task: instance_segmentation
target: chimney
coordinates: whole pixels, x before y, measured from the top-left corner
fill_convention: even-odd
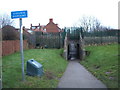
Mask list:
[[[25,30],[25,26],[23,26],[23,30]]]
[[[31,26],[30,29],[32,29],[32,24],[29,26]]]
[[[49,22],[53,22],[53,18],[51,18],[50,17]]]
[[[39,25],[40,27],[40,22]]]
[[[32,24],[29,25],[32,27]]]
[[[40,28],[40,22],[38,26],[39,26],[39,30]]]

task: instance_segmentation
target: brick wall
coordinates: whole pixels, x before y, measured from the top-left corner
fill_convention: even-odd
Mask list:
[[[4,56],[14,53],[18,51],[20,51],[20,41],[18,40],[8,40],[6,41],[2,41],[2,56]],[[24,43],[23,47],[24,45],[24,49],[28,49],[28,45],[27,40],[24,40],[23,44]]]

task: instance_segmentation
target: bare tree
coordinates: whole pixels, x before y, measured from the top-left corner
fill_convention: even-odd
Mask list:
[[[98,30],[101,25],[100,21],[95,17],[93,16],[83,16],[79,21],[79,26],[82,27],[83,27],[84,31],[87,31]]]
[[[80,26],[82,26],[84,30],[84,31],[88,31],[89,27],[89,23],[90,25],[89,21],[90,22],[88,18],[89,17],[83,16],[80,20]]]
[[[13,20],[11,20],[9,15],[5,14],[4,15],[0,15],[0,28],[1,28],[7,25],[11,25],[12,27],[13,23]]]
[[[99,31],[101,26],[101,24],[99,20],[97,18],[93,17],[92,20],[92,29],[95,31]]]

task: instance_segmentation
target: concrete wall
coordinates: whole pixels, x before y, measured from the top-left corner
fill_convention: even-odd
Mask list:
[[[80,57],[80,60],[84,60],[85,56],[85,52],[84,45],[84,40],[81,38],[80,37],[79,44],[79,48],[80,54],[79,52],[80,56],[79,54]]]
[[[67,35],[64,40],[64,50],[63,55],[66,60],[68,59],[68,52],[67,54],[68,50],[68,44]]]

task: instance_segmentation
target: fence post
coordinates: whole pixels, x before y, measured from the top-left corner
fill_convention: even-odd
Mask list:
[[[120,28],[118,31],[118,36],[117,34],[118,38],[118,44],[120,44]]]
[[[59,31],[59,48],[61,48],[61,35]]]
[[[102,30],[101,32],[101,45],[102,43]]]

